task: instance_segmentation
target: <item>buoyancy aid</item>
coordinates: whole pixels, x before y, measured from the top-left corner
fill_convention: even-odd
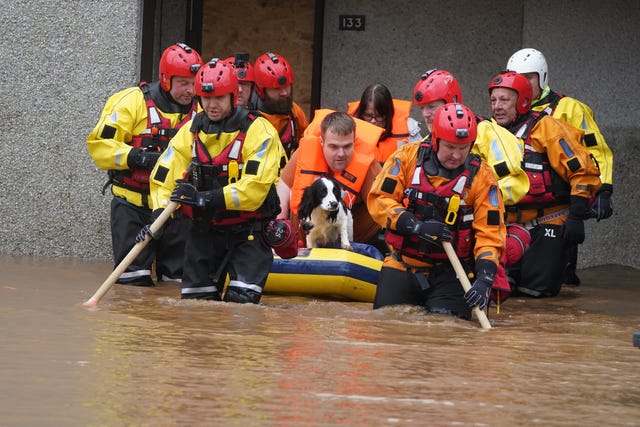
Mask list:
[[[159,93],[154,93],[154,87],[146,82],[142,82],[138,85],[143,94],[147,110],[147,128],[138,135],[133,135],[131,143],[133,147],[149,151],[161,152],[165,150],[170,140],[182,126],[195,117],[197,110],[197,102],[193,102],[182,120],[173,127],[170,120],[161,113],[162,103]],[[130,190],[147,194],[149,193],[149,178],[151,171],[144,169],[130,169],[126,170],[109,170],[110,183]]]
[[[392,128],[390,133],[385,138],[378,141],[375,154],[376,160],[382,163],[395,152],[397,148],[410,142],[410,138],[419,134],[419,126],[414,129],[409,129],[409,119],[412,105],[410,101],[393,99],[394,113],[392,120]],[[348,114],[354,116],[359,106],[359,101],[348,102]]]
[[[232,143],[228,144],[218,155],[212,157],[204,144],[200,139],[198,134],[202,128],[201,120],[194,120],[190,130],[193,135],[193,157],[185,176],[185,180],[191,183],[200,191],[205,191],[223,187],[240,179],[244,168],[242,152],[247,130],[257,116],[247,112],[245,119]],[[267,212],[266,206],[278,205],[277,194],[273,186],[262,207],[255,211],[229,210],[222,208],[200,208],[182,204],[182,210],[186,216],[199,221],[209,222],[214,225],[219,226],[238,224],[273,216],[273,212]]]
[[[551,166],[549,159],[546,153],[537,152],[530,143],[532,130],[541,119],[548,114],[542,112],[530,111],[531,112],[509,127],[516,137],[522,139],[524,144],[523,163],[523,168],[529,180],[529,192],[518,202],[518,209],[541,209],[562,204],[568,203],[571,192],[571,187]]]
[[[344,170],[336,172],[330,170],[325,159],[320,140],[321,136],[320,124],[325,116],[334,110],[320,109],[315,112],[314,119],[307,129],[298,149],[295,177],[292,189],[290,204],[291,211],[297,214],[304,190],[318,178],[324,176],[333,176],[341,185],[343,192],[343,199],[348,208],[352,208],[355,201],[360,191],[371,164],[375,160],[374,153],[374,148],[383,130],[373,124],[354,118],[356,125],[356,131],[353,158]]]
[[[431,156],[435,156],[429,138],[420,148],[413,181],[405,193],[403,203],[408,211],[413,213],[418,220],[425,220],[434,219],[448,224],[452,234],[452,244],[458,256],[463,260],[473,261],[474,233],[472,226],[474,218],[473,206],[467,206],[464,202],[465,190],[471,187],[474,178],[481,164],[481,158],[476,154],[471,153],[467,158],[460,174],[445,184],[435,188],[430,181],[429,176],[425,169],[425,163]],[[424,240],[414,235],[402,235],[391,229],[386,229],[385,240],[394,250],[396,254],[427,262],[440,263],[447,259],[447,254],[441,246]]]

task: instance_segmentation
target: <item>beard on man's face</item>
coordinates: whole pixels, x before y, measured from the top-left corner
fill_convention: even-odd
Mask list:
[[[293,103],[292,95],[290,95],[285,97],[279,96],[276,98],[271,97],[265,93],[265,96],[263,102],[266,112],[276,114],[288,114],[291,112]]]

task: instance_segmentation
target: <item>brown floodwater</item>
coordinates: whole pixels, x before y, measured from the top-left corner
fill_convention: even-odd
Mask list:
[[[368,303],[321,300],[307,297],[264,295],[261,305],[179,300],[179,284],[163,283],[154,288],[113,286],[94,310],[83,306],[110,273],[111,263],[100,260],[57,259],[0,255],[0,320],[2,325],[0,426],[409,426],[640,426],[640,349],[633,346],[633,334],[640,329],[640,271],[626,267],[608,266],[579,270],[583,285],[566,288],[554,299],[508,299],[497,314],[494,306],[488,314],[494,329],[482,331],[476,323],[421,312],[417,307],[397,306],[374,311]]]

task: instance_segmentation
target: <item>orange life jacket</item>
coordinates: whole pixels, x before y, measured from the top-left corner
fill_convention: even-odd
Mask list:
[[[391,134],[382,140],[377,142],[375,155],[377,160],[382,163],[395,152],[398,147],[409,142],[410,135],[408,125],[408,119],[410,116],[410,112],[412,105],[410,101],[393,99],[394,113],[392,120],[392,127]],[[348,102],[348,114],[354,116],[359,106],[360,101]]]
[[[290,210],[296,214],[305,188],[309,186],[318,178],[324,176],[332,176],[340,183],[345,194],[343,198],[348,208],[352,207],[359,193],[371,164],[375,159],[374,154],[375,146],[383,130],[377,126],[355,118],[356,126],[356,136],[352,160],[343,171],[337,172],[330,171],[324,156],[320,141],[321,135],[320,124],[325,116],[334,111],[327,109],[316,110],[313,120],[307,129],[298,149],[296,168],[290,203]]]

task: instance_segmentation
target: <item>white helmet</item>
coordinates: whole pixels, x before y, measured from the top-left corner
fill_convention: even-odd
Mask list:
[[[513,71],[522,74],[536,72],[539,77],[539,85],[541,90],[544,90],[548,83],[548,68],[546,60],[543,54],[538,50],[531,48],[524,48],[514,53],[509,59],[506,68],[507,71]]]

